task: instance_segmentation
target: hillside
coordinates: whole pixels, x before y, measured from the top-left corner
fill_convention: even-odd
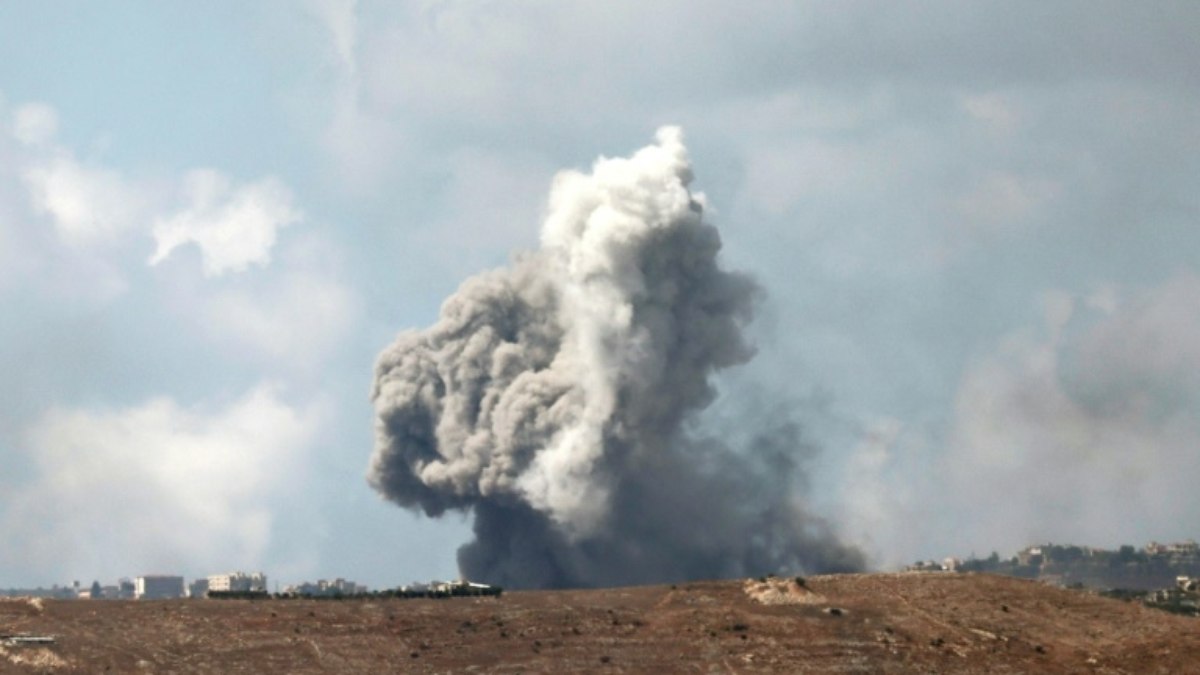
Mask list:
[[[497,598],[365,601],[275,600],[258,601],[52,601],[0,600],[0,634],[53,635],[54,646],[0,646],[0,672],[210,672],[214,673],[519,672],[776,672],[1103,673],[1186,672],[1200,662],[1200,622],[1081,592],[1058,589],[1024,580],[984,574],[908,574],[810,576],[802,586],[790,579],[709,582],[600,590],[516,592]]]

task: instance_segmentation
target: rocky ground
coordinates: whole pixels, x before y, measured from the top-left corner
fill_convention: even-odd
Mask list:
[[[790,578],[712,582],[602,590],[505,593],[502,597],[435,600],[339,601],[294,600],[64,601],[0,600],[0,634],[53,635],[54,645],[0,644],[0,672],[229,673],[543,672],[784,673],[1200,673],[1200,620],[1166,614],[1136,605],[1016,579],[986,575],[910,573],[810,577],[801,584]]]

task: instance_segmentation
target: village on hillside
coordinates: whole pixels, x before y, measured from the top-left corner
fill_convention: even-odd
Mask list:
[[[984,572],[1030,579],[1061,587],[1093,590],[1109,596],[1129,600],[1139,600],[1147,605],[1183,614],[1200,615],[1200,546],[1193,539],[1182,542],[1168,543],[1152,542],[1141,548],[1124,545],[1115,550],[1050,543],[1026,547],[1010,558],[1002,559],[996,552],[987,558],[947,558],[942,561],[920,561],[907,567],[906,571],[929,572]]]

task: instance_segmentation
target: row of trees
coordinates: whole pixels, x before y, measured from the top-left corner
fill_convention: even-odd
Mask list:
[[[503,591],[502,587],[492,586],[483,587],[477,586],[455,585],[445,589],[432,589],[416,590],[400,588],[361,593],[345,594],[338,592],[319,594],[278,593],[272,594],[262,591],[209,591],[206,596],[211,599],[252,600],[284,600],[305,599],[338,601],[343,600],[412,599],[446,599],[456,597],[499,597]]]

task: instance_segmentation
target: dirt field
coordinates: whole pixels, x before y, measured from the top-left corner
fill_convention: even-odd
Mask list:
[[[54,646],[0,646],[0,672],[239,673],[523,672],[792,673],[1200,673],[1200,622],[1074,591],[994,575],[910,574],[810,576],[802,587],[791,579],[710,582],[607,590],[508,593],[497,599],[350,601],[52,601],[0,600],[0,634],[53,635]]]

